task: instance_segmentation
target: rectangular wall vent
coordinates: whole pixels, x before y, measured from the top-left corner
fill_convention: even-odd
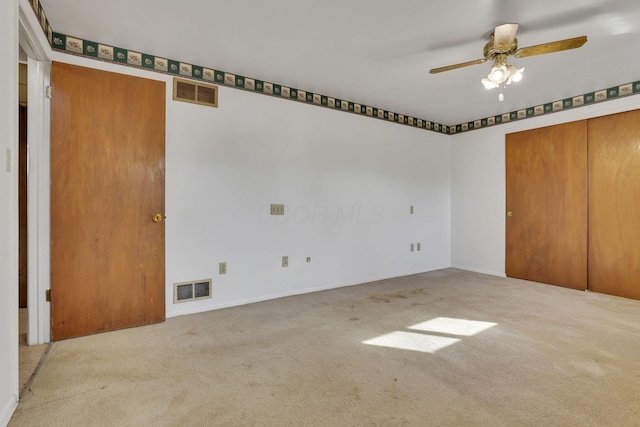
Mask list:
[[[202,280],[187,282],[174,283],[174,303],[178,303],[203,299],[212,297],[212,279],[205,279]]]
[[[187,102],[214,107],[218,107],[218,86],[205,84],[182,79],[174,78],[173,89],[173,100]]]

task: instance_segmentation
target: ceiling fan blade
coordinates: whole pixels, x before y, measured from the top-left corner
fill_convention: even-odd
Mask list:
[[[515,57],[519,58],[538,55],[579,48],[587,42],[587,36],[581,36],[573,38],[547,43],[521,48],[517,50],[514,54]]]
[[[518,24],[505,24],[495,27],[494,36],[494,51],[498,53],[504,53],[509,51],[512,47],[518,28]]]
[[[429,72],[432,74],[448,71],[473,65],[484,63],[487,60],[483,58],[484,59],[473,60],[475,61],[470,61],[453,65],[442,67],[431,69]]]

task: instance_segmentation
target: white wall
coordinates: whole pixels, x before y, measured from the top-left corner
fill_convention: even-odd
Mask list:
[[[17,169],[18,135],[18,8],[18,1],[1,1],[0,6],[0,25],[2,36],[0,47],[0,108],[0,322],[0,425],[6,425],[17,403],[18,393],[18,309],[18,237]],[[10,158],[11,168],[7,170],[7,154]]]
[[[219,109],[171,101],[172,77],[58,53],[54,60],[167,81],[166,196],[166,251],[167,315],[172,316],[409,274],[450,266],[450,136],[224,87],[220,88]],[[173,283],[213,277],[213,299],[173,305]],[[267,214],[270,203],[285,203],[285,216],[276,217]],[[228,274],[218,275],[218,262],[227,262]],[[409,252],[410,242],[422,245],[421,252]],[[289,256],[289,268],[280,267],[283,255]],[[410,204],[414,206],[414,215],[409,215]]]
[[[514,132],[626,111],[640,108],[640,95],[624,98],[567,111],[469,132],[453,136],[451,141],[452,145],[452,265],[459,268],[499,275],[505,275],[505,135]]]

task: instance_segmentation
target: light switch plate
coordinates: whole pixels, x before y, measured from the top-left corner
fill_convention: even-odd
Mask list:
[[[220,262],[219,265],[219,274],[222,275],[227,274],[227,263],[225,262]]]

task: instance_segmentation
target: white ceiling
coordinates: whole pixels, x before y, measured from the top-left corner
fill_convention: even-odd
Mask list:
[[[636,0],[450,0],[439,2],[420,0],[226,0],[40,0],[55,32],[281,84],[441,123],[451,125],[538,105],[640,79],[640,3]],[[496,89],[486,91],[479,81],[488,74],[490,62],[436,75],[429,74],[428,69],[482,58],[482,50],[494,26],[507,22],[520,24],[518,39],[520,47],[584,35],[589,39],[583,48],[539,56],[509,60],[513,65],[526,68],[524,80],[507,87],[504,102],[498,102]]]

